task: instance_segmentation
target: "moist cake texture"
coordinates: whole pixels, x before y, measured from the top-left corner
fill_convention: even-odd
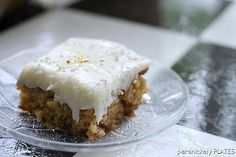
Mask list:
[[[17,84],[18,89],[21,91],[21,101],[18,107],[34,115],[40,120],[44,122],[48,127],[66,131],[91,140],[104,136],[106,132],[118,127],[125,117],[129,117],[134,115],[134,111],[141,103],[142,95],[147,92],[146,80],[141,76],[148,70],[149,60],[135,53],[131,50],[117,43],[103,40],[97,40],[76,38],[72,38],[59,45],[42,57],[27,64],[20,75]]]

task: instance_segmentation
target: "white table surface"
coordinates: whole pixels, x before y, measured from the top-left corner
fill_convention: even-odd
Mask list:
[[[203,41],[204,41],[217,44],[224,46],[230,47],[235,49],[236,47],[236,1],[231,3],[234,3],[231,5],[225,10],[223,12],[220,16],[218,16],[216,20],[203,32],[201,37]]]
[[[208,156],[217,157],[236,157],[236,142],[228,140],[224,138],[219,137],[198,131],[192,129],[177,125],[176,125],[156,136],[131,147],[128,147],[127,149],[114,152],[100,152],[81,154],[80,152],[73,156],[76,157],[125,157],[176,157],[174,156],[183,157],[210,157]],[[221,150],[225,149],[233,149],[235,152],[235,154],[219,154]],[[193,150],[196,154],[187,153],[188,150]],[[208,154],[204,154],[203,151],[208,151]]]
[[[9,56],[21,50],[35,47],[52,46],[61,42],[70,37],[78,37],[101,38],[116,41],[123,44],[139,53],[162,63],[167,66],[172,65],[176,60],[182,56],[184,52],[188,49],[195,43],[195,39],[189,36],[164,30],[160,28],[152,27],[121,20],[86,13],[72,10],[56,11],[49,12],[40,16],[7,31],[0,35],[0,47],[3,53],[0,53],[0,58]]]
[[[180,57],[184,55],[191,46],[196,43],[196,38],[187,35],[158,28],[112,18],[70,10],[55,10],[39,16],[0,34],[0,47],[1,51],[0,56],[0,60],[8,57],[24,49],[39,47],[51,47],[61,42],[70,37],[79,37],[100,38],[107,39],[119,42],[135,50],[135,51],[167,66],[173,65]],[[103,154],[102,152],[94,154],[76,154],[75,156],[83,157],[84,156],[101,156],[105,157],[110,156],[136,156],[140,157],[161,156],[167,157],[172,156],[177,156],[180,150],[210,150],[214,151],[216,149],[233,149],[236,154],[236,142],[184,127],[182,126],[176,125],[161,134],[156,136],[133,147],[119,152],[112,152]],[[183,156],[205,156],[203,155],[182,155]],[[236,155],[218,155],[213,156],[236,156]]]

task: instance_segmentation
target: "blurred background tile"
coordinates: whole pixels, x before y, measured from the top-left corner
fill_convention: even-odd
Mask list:
[[[16,25],[41,13],[45,10],[41,6],[35,5],[29,1],[21,0],[4,0],[0,2],[0,32],[7,29],[8,28]]]
[[[213,134],[219,136],[225,137],[234,140],[236,140],[236,71],[236,50],[209,44],[199,44],[194,47],[179,61],[172,67],[183,79],[189,88],[190,92],[190,98],[189,107],[185,117],[181,120],[180,124],[185,126]]]
[[[44,14],[37,18],[18,26],[17,28],[2,33],[0,37],[0,48],[2,49],[2,53],[0,53],[0,57],[6,57],[25,49],[37,47],[51,47],[71,37],[80,37],[101,38],[115,41],[123,44],[139,53],[148,57],[167,66],[170,66],[185,54],[190,47],[196,42],[195,38],[187,35],[169,31],[163,29],[134,23],[132,22],[91,14],[80,11],[70,10],[60,10],[56,11],[52,11]],[[14,43],[18,43],[13,46],[11,45]]]
[[[234,48],[236,49],[236,0],[232,5],[231,4],[227,10],[226,10],[207,28],[206,29],[201,36],[202,40],[204,41],[213,43],[229,47]]]
[[[102,14],[115,17],[118,17],[143,23],[149,24],[154,26],[158,26],[176,31],[183,32],[193,35],[198,35],[230,4],[230,1],[224,0],[202,0],[198,1],[194,0],[147,0],[149,1],[143,0],[99,0],[70,0],[66,1],[62,0],[53,1],[49,0],[8,0],[1,6],[0,17],[0,31],[5,29],[38,14],[39,14],[50,8],[66,7],[70,4],[70,8],[79,9]]]
[[[142,0],[118,0],[86,0],[74,4],[71,6],[72,8],[81,9],[94,12],[103,14],[127,19],[162,27],[182,32],[185,32],[193,35],[197,35],[209,25],[211,21],[227,7],[230,2],[223,0],[188,0],[148,0],[150,1]]]

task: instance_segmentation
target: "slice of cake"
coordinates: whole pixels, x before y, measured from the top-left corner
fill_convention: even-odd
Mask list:
[[[130,117],[134,116],[134,111],[141,103],[141,99],[144,93],[148,91],[145,80],[142,76],[148,69],[149,60],[140,56],[132,51],[117,43],[101,40],[83,39],[77,38],[73,38],[68,40],[56,47],[44,56],[26,65],[19,77],[17,84],[17,88],[21,91],[20,97],[21,99],[19,108],[35,116],[49,128],[63,130],[76,136],[91,140],[104,136],[106,132],[118,127],[125,117]]]

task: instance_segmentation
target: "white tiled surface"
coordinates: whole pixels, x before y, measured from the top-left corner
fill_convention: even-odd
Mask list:
[[[130,22],[86,13],[68,10],[58,10],[56,11],[46,13],[34,19],[5,32],[0,35],[0,47],[1,51],[0,56],[0,60],[10,56],[21,50],[37,47],[51,47],[69,37],[82,37],[103,38],[116,41],[122,43],[135,50],[139,53],[148,57],[167,66],[171,66],[178,58],[185,54],[188,49],[197,41],[192,37],[174,32],[148,26],[135,24]],[[209,149],[211,150],[215,148],[236,148],[236,142],[228,140],[208,134],[176,125],[160,135],[150,139],[138,145],[121,152],[113,152],[102,154],[102,152],[94,154],[84,154],[81,156],[95,156],[99,157],[99,155],[104,157],[109,156],[126,156],[139,157],[162,156],[162,157],[177,156],[178,150],[191,149],[188,147],[199,149]]]
[[[201,36],[202,40],[205,41],[212,43],[218,44],[224,46],[234,48],[236,48],[236,2],[232,2],[234,3],[231,5],[219,16],[217,18],[203,33]]]
[[[169,66],[184,54],[183,53],[195,43],[195,39],[186,35],[184,35],[144,25],[139,25],[126,21],[120,20],[116,20],[112,18],[104,17],[92,14],[70,10],[63,11],[55,11],[44,14],[37,18],[25,23],[5,32],[0,37],[0,50],[5,53],[0,53],[0,58],[6,57],[19,51],[28,48],[44,46],[51,46],[63,41],[70,37],[80,37],[103,38],[119,42],[126,45],[137,52],[153,59],[164,64],[164,65]]]

